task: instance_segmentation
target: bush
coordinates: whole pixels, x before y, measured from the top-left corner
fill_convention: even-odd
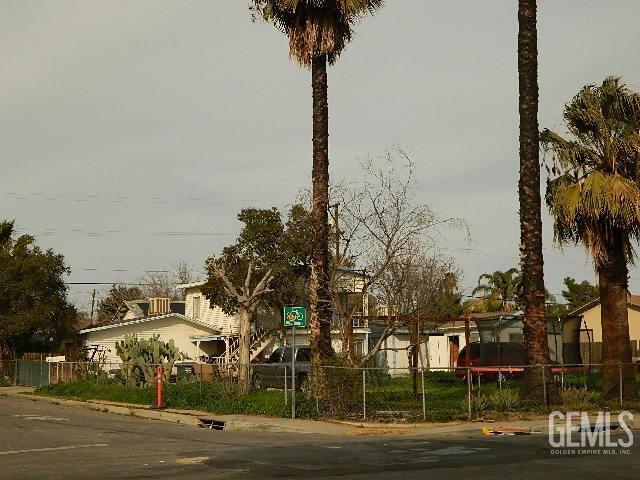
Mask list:
[[[516,409],[520,406],[521,402],[519,394],[517,390],[506,389],[502,389],[494,392],[490,395],[489,400],[493,408],[498,411],[511,411]]]
[[[581,388],[570,387],[562,391],[560,395],[563,406],[568,410],[578,411],[583,410],[588,410],[594,408],[595,404],[595,393],[591,391]]]
[[[486,395],[478,393],[471,396],[471,408],[472,412],[478,415],[482,414],[488,410],[491,405],[490,398]],[[467,407],[467,401],[463,401],[463,405],[466,410]]]

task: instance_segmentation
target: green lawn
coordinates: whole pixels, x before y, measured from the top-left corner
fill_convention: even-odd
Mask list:
[[[381,375],[368,375],[366,381],[366,419],[393,422],[444,421],[468,418],[467,390],[465,381],[447,372],[424,372],[424,411],[423,404],[421,376],[418,374],[417,395],[413,395],[413,386],[411,377],[392,377]],[[616,401],[604,401],[599,391],[599,378],[594,375],[575,374],[565,376],[565,387],[576,386],[565,391],[560,402],[565,405],[545,407],[519,399],[520,382],[514,381],[474,383],[472,395],[472,415],[479,418],[502,418],[527,414],[541,414],[545,411],[558,408],[568,410],[594,410],[606,407],[613,409],[620,408]],[[164,385],[164,400],[167,407],[181,409],[193,409],[223,414],[254,414],[278,417],[290,416],[290,405],[286,405],[283,390],[256,390],[247,395],[238,395],[235,385],[225,382],[188,383]],[[362,376],[358,373],[333,370],[326,377],[329,395],[316,400],[303,392],[297,392],[297,415],[302,418],[333,418],[362,419],[364,414]],[[84,379],[65,384],[41,387],[36,394],[86,400],[91,399],[141,404],[155,404],[155,388],[126,387],[119,383]],[[590,390],[586,392],[582,387],[586,383]],[[638,409],[637,404],[625,406]]]

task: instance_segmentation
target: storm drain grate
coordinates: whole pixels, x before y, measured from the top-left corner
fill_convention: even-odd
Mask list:
[[[225,422],[216,420],[203,418],[198,418],[201,423],[200,427],[205,427],[211,430],[224,430],[225,424]]]

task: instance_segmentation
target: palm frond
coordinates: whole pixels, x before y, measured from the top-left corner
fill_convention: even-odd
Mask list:
[[[333,65],[352,37],[354,24],[365,15],[372,15],[383,6],[384,0],[250,0],[250,9],[254,18],[259,18],[271,23],[289,37],[289,56],[305,67],[310,67],[313,59],[319,56],[326,55],[329,63]]]

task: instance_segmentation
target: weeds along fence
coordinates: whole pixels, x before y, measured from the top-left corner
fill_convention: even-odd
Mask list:
[[[289,365],[250,364],[250,393],[241,395],[238,383],[239,365],[187,364],[179,363],[171,367],[165,364],[160,380],[166,390],[165,400],[167,407],[209,410],[218,413],[255,413],[282,416],[399,422],[442,421],[497,417],[515,412],[532,412],[541,413],[554,409],[577,410],[593,410],[603,408],[640,408],[639,402],[629,399],[640,396],[640,376],[637,365],[617,364],[606,367],[602,364],[498,367],[438,368],[413,369],[409,368],[361,368],[338,366],[310,367],[308,363],[297,366],[294,376]],[[20,360],[1,362],[0,379],[4,384],[50,385],[55,394],[57,386],[69,386],[64,394],[153,404],[158,379],[157,366],[102,362],[35,362],[30,365]],[[82,385],[82,390],[72,389],[73,385]],[[24,369],[36,370],[25,375]]]

